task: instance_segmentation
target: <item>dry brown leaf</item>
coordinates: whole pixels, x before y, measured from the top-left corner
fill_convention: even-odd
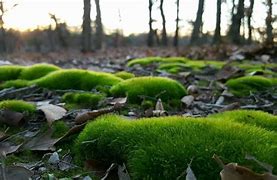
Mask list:
[[[112,100],[109,104],[113,105],[118,104],[126,104],[127,100],[127,97],[123,97],[125,98],[116,98]]]
[[[31,179],[32,175],[33,175],[32,171],[29,170],[23,167],[19,166],[8,166],[10,167],[6,167],[4,170],[0,171],[0,177],[1,179],[12,180],[26,180]],[[5,172],[4,173],[4,174],[1,173]]]
[[[44,112],[46,118],[49,125],[50,125],[55,121],[60,119],[64,117],[67,111],[63,108],[62,107],[51,104],[48,104],[40,106],[36,109],[43,111],[41,112]]]
[[[4,123],[11,126],[19,126],[23,124],[24,122],[24,117],[23,113],[11,111],[9,110],[1,110],[0,113],[0,122],[3,123]]]
[[[161,99],[158,99],[157,104],[156,102],[155,110],[153,110],[153,116],[157,116],[157,117],[161,116],[165,116],[169,114],[164,110],[163,104]]]
[[[28,150],[41,151],[46,151],[50,150],[54,151],[55,150],[54,146],[61,138],[56,139],[52,139],[51,137],[53,133],[53,131],[54,130],[50,129],[43,134],[39,136],[33,138],[28,142],[25,144],[23,148]]]
[[[225,64],[222,68],[216,75],[216,80],[227,80],[231,78],[237,77],[243,75],[243,70],[229,63],[228,63],[226,64]]]

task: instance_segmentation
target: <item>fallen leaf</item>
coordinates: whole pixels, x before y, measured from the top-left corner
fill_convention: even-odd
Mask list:
[[[243,70],[237,67],[232,65],[231,63],[228,63],[224,65],[215,76],[216,78],[216,80],[227,80],[231,78],[242,76],[244,72],[243,71]]]
[[[127,97],[123,97],[125,98],[116,98],[112,100],[109,104],[113,105],[118,104],[126,104],[127,100]]]
[[[0,151],[1,155],[3,153],[6,155],[11,154],[17,151],[22,145],[23,144],[15,145],[13,143],[9,142],[0,142]]]
[[[192,104],[194,100],[194,96],[190,95],[186,96],[185,96],[181,99],[182,100],[180,101],[186,105],[186,107],[190,107]]]
[[[121,167],[121,165],[118,166],[118,179],[121,180],[131,180],[131,179],[124,163]]]
[[[13,180],[26,180],[31,179],[32,175],[33,175],[32,171],[29,170],[23,167],[19,166],[7,166],[9,167],[5,167],[5,169],[0,171],[0,179]]]
[[[50,125],[55,121],[60,119],[64,117],[67,111],[63,108],[62,107],[51,104],[48,104],[40,106],[36,109],[43,111],[41,112],[44,112],[46,118],[49,125]]]
[[[273,169],[273,166],[270,165],[266,163],[262,162],[258,160],[253,156],[249,155],[246,155],[245,159],[249,160],[253,160],[254,161],[270,173],[272,173]]]
[[[155,116],[159,117],[160,116],[165,116],[169,114],[164,110],[163,104],[161,100],[162,99],[158,99],[157,104],[156,102],[155,110],[153,110],[153,116]]]
[[[23,124],[24,122],[24,117],[23,113],[11,111],[9,110],[1,110],[0,113],[0,122],[3,123],[4,123],[11,126],[19,126]]]
[[[52,139],[51,137],[53,133],[53,131],[54,130],[50,129],[43,134],[39,136],[37,136],[33,138],[23,146],[24,149],[36,151],[46,151],[50,150],[53,151],[55,150],[54,146],[61,138],[56,139]]]

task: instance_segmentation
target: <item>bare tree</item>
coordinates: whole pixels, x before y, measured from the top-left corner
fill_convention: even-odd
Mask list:
[[[251,43],[252,41],[252,28],[253,30],[251,23],[252,16],[253,12],[254,4],[254,0],[250,0],[250,4],[249,8],[247,8],[246,14],[247,18],[248,34],[248,43]]]
[[[91,51],[91,30],[92,32],[91,23],[91,19],[90,15],[91,9],[91,4],[90,0],[84,0],[84,12],[83,16],[82,33],[82,50],[83,52],[87,52]]]
[[[238,5],[236,10],[236,14],[233,14],[232,19],[232,23],[229,30],[228,35],[232,43],[239,44],[241,43],[241,37],[240,33],[241,23],[244,16],[244,0],[239,0]]]
[[[202,18],[204,10],[204,0],[199,0],[198,3],[198,9],[196,19],[193,24],[193,29],[190,42],[191,44],[195,44],[199,42],[200,36],[202,32],[201,33],[202,25],[203,25]]]
[[[162,31],[162,44],[163,46],[167,46],[168,42],[166,28],[166,21],[164,12],[163,8],[164,0],[160,0],[160,9],[162,20],[162,28],[163,26]]]
[[[153,20],[152,16],[153,0],[149,0],[149,7],[148,5],[149,13],[149,24],[148,22],[149,26],[149,31],[148,35],[147,44],[150,48],[151,47],[154,45],[154,31],[152,26]]]
[[[174,47],[178,47],[179,41],[179,20],[180,22],[179,13],[179,5],[180,1],[178,0],[176,2],[176,12],[177,16],[176,19],[176,23],[175,34],[173,43]]]
[[[97,15],[96,16],[96,31],[95,46],[96,49],[100,49],[102,48],[103,38],[103,29],[101,15],[101,11],[100,4],[99,0],[95,0],[96,10]]]
[[[55,22],[55,30],[57,34],[61,47],[66,48],[68,47],[68,42],[67,38],[68,36],[68,32],[66,23],[61,23],[59,18],[57,18],[55,14],[49,14],[51,19]]]
[[[216,22],[216,26],[214,35],[213,39],[214,43],[220,43],[221,39],[221,8],[222,0],[217,0],[217,7]]]
[[[268,7],[267,15],[266,20],[266,44],[270,45],[273,44],[273,29],[272,25],[273,21],[272,14],[272,0],[266,0],[266,4]]]

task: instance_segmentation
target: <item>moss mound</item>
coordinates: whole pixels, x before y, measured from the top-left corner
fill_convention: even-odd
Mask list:
[[[28,67],[24,68],[24,69],[21,73],[19,77],[19,79],[30,80],[32,80],[40,78],[50,73],[51,72],[55,71],[60,69],[60,68],[54,65],[46,64],[38,64]]]
[[[164,101],[168,101],[174,99],[179,99],[186,95],[186,91],[184,87],[178,82],[174,80],[168,78],[160,77],[136,77],[138,78],[134,78],[127,80],[123,81],[113,86],[110,91],[114,96],[127,96],[130,103],[140,103],[144,99],[140,97],[150,97],[155,99],[160,98]]]
[[[74,69],[70,69],[68,70],[62,70],[56,71],[36,80],[32,81],[32,84],[35,84],[39,86],[51,89],[69,89],[84,90],[88,90],[88,91],[98,86],[111,86],[120,82],[122,79],[108,73],[97,72],[82,70]]]
[[[251,93],[249,92],[263,91],[273,86],[274,84],[273,80],[264,77],[258,76],[244,76],[246,77],[241,77],[236,79],[232,79],[228,81],[227,81],[226,85],[235,96],[240,96],[238,97],[247,96]],[[277,85],[276,83],[275,85]]]
[[[97,107],[100,101],[104,99],[105,96],[102,94],[96,94],[87,92],[83,92],[81,93],[67,93],[62,96],[62,101],[68,104],[69,108],[74,107],[79,108],[77,107],[84,108],[89,108],[93,109]]]
[[[19,78],[20,74],[21,73],[23,69],[26,69],[22,66],[8,65],[6,66],[0,66],[0,82],[3,81],[14,80]]]
[[[20,88],[25,87],[30,85],[30,82],[27,80],[18,79],[16,80],[12,80],[6,81],[1,84],[0,85],[0,89],[8,88],[12,87],[16,88]]]
[[[175,179],[185,170],[187,165],[193,157],[192,169],[198,179],[218,179],[220,170],[221,170],[211,157],[215,153],[223,158],[227,162],[236,162],[240,164],[249,164],[249,161],[244,158],[246,154],[250,154],[261,160],[270,164],[276,167],[277,163],[275,156],[277,152],[277,134],[252,125],[225,120],[224,116],[221,118],[203,118],[199,119],[179,117],[171,117],[142,119],[135,121],[126,120],[118,116],[109,115],[101,117],[97,120],[88,124],[78,138],[75,145],[76,158],[81,163],[89,159],[96,159],[108,162],[113,162],[126,163],[132,179]],[[255,168],[254,164],[251,168]]]
[[[130,73],[125,71],[121,71],[114,74],[114,75],[120,78],[125,80],[128,79],[134,78],[136,76],[132,73]]]
[[[4,100],[6,101],[1,101],[0,104],[0,109],[6,109],[18,112],[28,112],[30,114],[34,113],[36,110],[36,109],[35,105],[21,100]]]

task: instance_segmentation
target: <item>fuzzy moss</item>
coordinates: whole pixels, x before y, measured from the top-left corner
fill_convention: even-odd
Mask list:
[[[28,112],[30,114],[34,113],[36,110],[36,106],[33,104],[29,103],[25,101],[19,100],[4,100],[6,101],[1,101],[0,104],[0,109],[6,109],[18,112]]]
[[[55,121],[52,125],[53,132],[52,137],[55,138],[59,138],[61,137],[70,129],[68,125],[63,121]]]
[[[218,179],[220,170],[221,170],[211,157],[214,153],[222,157],[225,162],[236,162],[240,164],[249,164],[249,162],[244,158],[246,154],[251,154],[260,160],[268,163],[276,167],[277,163],[275,156],[277,152],[277,134],[249,124],[244,124],[227,120],[223,117],[219,118],[199,118],[199,119],[180,117],[170,117],[142,119],[135,121],[130,121],[118,116],[108,115],[110,116],[104,116],[91,123],[89,123],[77,139],[75,148],[76,158],[81,162],[90,159],[95,159],[110,162],[126,163],[132,179],[176,179],[185,169],[193,157],[192,167],[191,167],[198,179]]]
[[[228,81],[227,81],[226,85],[235,96],[240,96],[238,97],[247,96],[251,93],[249,92],[263,91],[273,86],[273,82],[271,79],[259,76],[244,76],[246,77],[241,77],[236,79],[232,79]]]
[[[62,96],[62,101],[70,105],[71,106],[86,108],[90,108],[93,109],[97,108],[98,105],[100,101],[104,99],[105,96],[102,94],[96,94],[87,92],[83,92],[81,93],[67,93]]]
[[[98,86],[111,86],[120,82],[122,79],[108,73],[97,72],[82,70],[74,69],[71,69],[67,70],[61,70],[53,72],[43,77],[36,80],[32,81],[32,84],[35,84],[39,86],[51,89],[69,89],[84,90],[88,90],[88,91]]]
[[[21,73],[23,69],[26,69],[22,66],[8,65],[4,66],[0,66],[0,82],[3,81],[14,80],[19,78],[20,74]]]
[[[48,64],[36,64],[29,67],[24,68],[24,69],[21,73],[19,77],[21,79],[28,80],[32,80],[40,78],[50,73],[51,72],[55,71],[60,69],[60,68],[54,65]]]
[[[1,84],[0,85],[0,89],[8,88],[12,87],[16,88],[20,88],[28,86],[30,83],[28,80],[16,79],[18,80],[12,80],[6,81]]]
[[[113,86],[110,91],[114,96],[127,96],[130,103],[140,103],[143,99],[139,96],[150,97],[155,99],[160,98],[164,101],[168,101],[174,99],[179,99],[186,95],[186,91],[184,87],[178,82],[169,78],[159,77],[138,77],[123,81]]]
[[[125,71],[121,71],[114,74],[114,75],[120,78],[125,80],[128,79],[134,78],[136,76],[132,73],[130,73]]]

